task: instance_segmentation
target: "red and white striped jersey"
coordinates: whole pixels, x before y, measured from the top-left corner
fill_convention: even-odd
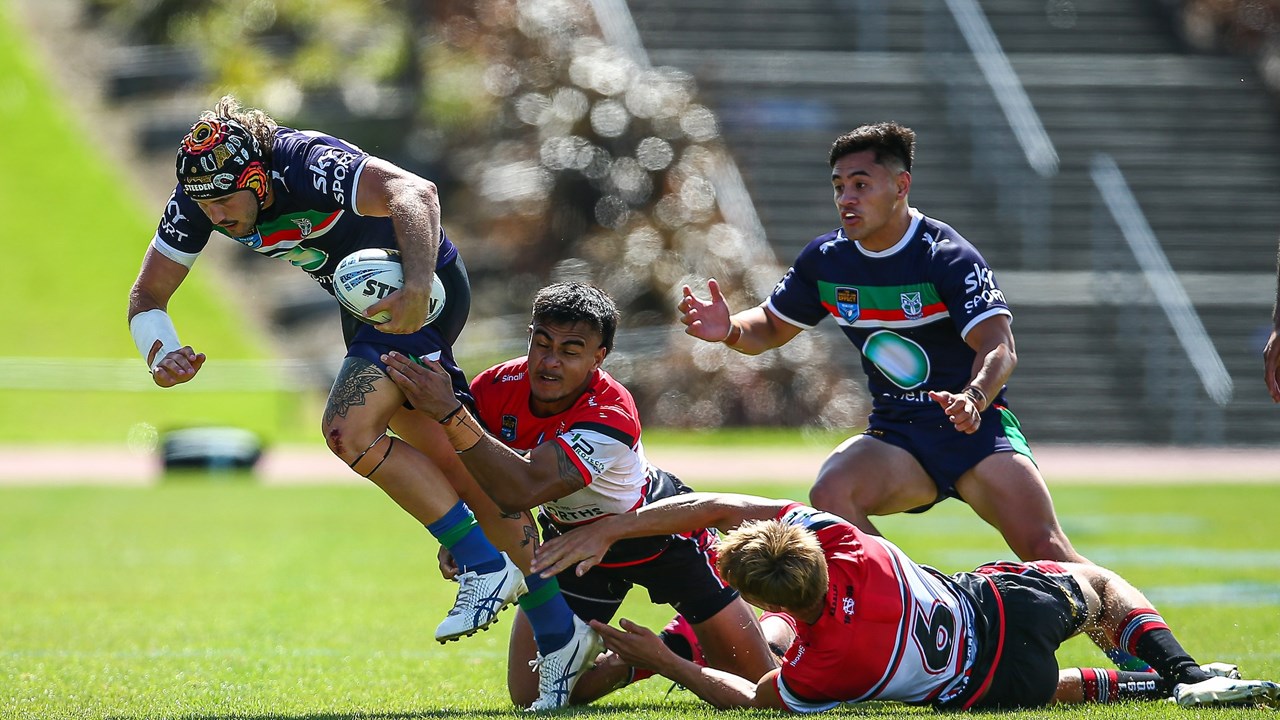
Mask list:
[[[828,597],[822,616],[812,625],[796,619],[797,638],[787,653],[776,681],[779,696],[792,712],[815,712],[829,709],[842,702],[890,700],[916,704],[941,703],[959,696],[968,686],[978,654],[974,602],[952,578],[917,564],[886,539],[866,534],[837,516],[792,503],[779,516],[780,521],[805,528],[816,535],[827,558],[829,577]]]
[[[645,456],[641,440],[641,427],[634,400],[629,391],[602,369],[596,370],[586,390],[570,409],[547,418],[536,417],[530,411],[530,390],[527,358],[521,357],[495,366],[476,376],[471,384],[480,422],[510,447],[518,451],[530,451],[544,442],[553,441],[561,444],[582,474],[586,486],[566,496],[543,504],[542,509],[557,523],[570,526],[585,523],[603,516],[627,512],[644,504],[646,489],[652,468]]]

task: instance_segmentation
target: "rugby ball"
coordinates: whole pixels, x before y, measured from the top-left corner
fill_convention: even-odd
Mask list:
[[[390,319],[390,313],[385,310],[370,318],[364,315],[366,309],[403,287],[403,274],[399,251],[394,249],[366,248],[352,253],[339,262],[333,274],[333,287],[335,296],[341,305],[358,319],[370,324],[380,324]],[[438,276],[434,274],[427,316],[424,325],[432,322],[440,316],[446,301],[445,289]]]

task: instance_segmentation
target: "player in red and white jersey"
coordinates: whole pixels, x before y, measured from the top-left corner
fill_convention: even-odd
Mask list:
[[[658,501],[631,513],[612,516],[544,544],[535,555],[534,571],[549,574],[591,571],[613,543],[629,538],[695,527],[737,528],[719,543],[717,564],[722,576],[749,602],[787,620],[795,635],[780,667],[755,678],[698,666],[671,653],[651,632],[623,618],[619,629],[593,621],[608,648],[630,662],[651,668],[686,687],[716,707],[753,707],[817,713],[847,702],[890,700],[950,709],[1035,707],[1052,703],[1174,698],[1184,706],[1280,701],[1280,683],[1240,679],[1234,665],[1199,666],[1177,641],[1160,615],[1140,592],[1113,572],[1090,564],[1041,561],[993,564],[950,576],[914,562],[888,541],[865,533],[839,517],[789,501],[720,493],[690,493]],[[1120,647],[1149,663],[1158,672],[1131,672],[1083,668],[1058,671],[1054,652],[1064,640],[1084,630],[1106,632]]]
[[[920,703],[951,699],[966,687],[976,658],[974,611],[963,592],[937,574],[911,561],[893,543],[864,533],[835,516],[796,503],[785,508],[780,521],[806,529],[817,537],[825,555],[831,593],[815,623],[795,623],[796,640],[787,652],[777,686],[784,703],[795,709],[811,709],[829,698],[849,701],[892,700]]]
[[[643,449],[640,422],[631,393],[600,367],[613,345],[619,315],[611,298],[600,289],[580,283],[559,283],[540,290],[534,301],[528,354],[482,372],[470,385],[476,413],[452,393],[446,373],[434,362],[415,363],[398,352],[385,356],[389,374],[415,406],[440,422],[472,475],[505,513],[516,513],[541,505],[539,519],[546,537],[573,535],[582,527],[690,491],[679,479],[647,462]],[[609,621],[633,586],[645,587],[654,603],[669,604],[690,624],[707,663],[736,674],[759,675],[776,666],[751,608],[715,573],[714,531],[686,527],[679,532],[637,536],[614,544],[592,572],[554,577],[527,576],[509,652],[508,687],[516,703],[544,710],[589,701],[634,678],[629,666],[610,655],[593,671],[587,672],[600,639],[582,620]],[[534,688],[524,665],[533,659],[540,667],[539,686]],[[698,654],[686,638],[667,635],[673,646],[683,644],[689,658]],[[567,602],[572,622],[555,617],[554,606]]]
[[[603,369],[596,369],[582,393],[566,411],[540,418],[531,411],[531,383],[528,357],[521,357],[496,366],[476,376],[471,385],[481,393],[476,398],[477,416],[482,424],[496,433],[507,446],[521,452],[531,451],[545,442],[557,442],[584,479],[585,486],[562,497],[543,502],[542,509],[553,522],[567,528],[607,515],[633,510],[643,504],[653,476],[657,471],[645,457],[641,441],[641,427],[633,399],[629,391]]]

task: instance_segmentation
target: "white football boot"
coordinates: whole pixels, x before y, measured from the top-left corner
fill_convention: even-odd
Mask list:
[[[593,665],[603,646],[601,637],[583,621],[573,616],[574,633],[570,641],[563,647],[544,656],[540,652],[529,664],[539,675],[539,696],[527,710],[533,711],[547,711],[562,708],[568,704],[571,692],[583,673]]]
[[[498,613],[527,591],[522,572],[505,553],[500,553],[505,564],[502,569],[488,573],[466,572],[456,577],[459,587],[455,604],[435,631],[435,639],[441,643],[472,635],[481,629],[485,629],[497,619]]]
[[[1179,705],[1185,707],[1238,705],[1262,703],[1275,704],[1280,701],[1280,684],[1271,681],[1234,679],[1226,677],[1216,676],[1197,683],[1175,685],[1174,698]]]
[[[1241,675],[1237,665],[1223,662],[1214,662],[1200,665],[1201,670],[1205,672],[1212,677],[1223,677],[1231,679],[1240,679]]]

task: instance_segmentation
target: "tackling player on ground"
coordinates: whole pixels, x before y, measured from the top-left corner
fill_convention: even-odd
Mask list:
[[[385,357],[389,373],[419,410],[444,423],[451,441],[476,479],[504,511],[517,512],[541,505],[539,520],[547,537],[572,534],[598,520],[689,491],[677,478],[648,463],[641,440],[641,426],[631,393],[600,367],[613,346],[619,314],[611,298],[595,287],[579,283],[561,283],[542,289],[534,299],[528,355],[499,364],[478,375],[470,385],[476,413],[455,396],[444,370],[434,363],[416,364],[398,352]],[[617,543],[590,573],[546,578],[540,588],[531,579],[529,595],[522,597],[509,652],[508,685],[514,702],[541,710],[588,702],[632,679],[631,669],[610,655],[594,672],[584,672],[596,658],[600,638],[578,618],[608,622],[634,584],[646,588],[653,602],[671,604],[692,627],[695,643],[667,637],[672,644],[683,643],[691,660],[700,651],[709,665],[737,674],[757,676],[776,666],[751,609],[713,570],[712,532],[688,527],[679,533],[657,533]],[[577,617],[555,637],[537,627],[542,611],[528,601],[561,589]],[[531,659],[544,669],[535,689],[524,667]]]
[[[177,155],[177,185],[166,205],[129,297],[128,326],[157,386],[169,387],[193,380],[202,368],[207,356],[181,343],[166,307],[212,236],[230,239],[258,253],[287,261],[303,270],[332,294],[333,268],[348,254],[362,248],[399,248],[403,263],[405,286],[369,308],[368,317],[389,310],[391,318],[376,326],[341,311],[347,353],[323,411],[322,428],[328,447],[357,473],[371,480],[453,552],[463,569],[457,603],[435,632],[440,641],[467,635],[489,624],[523,586],[522,573],[478,528],[473,509],[490,535],[527,567],[536,531],[529,516],[503,517],[458,461],[439,425],[411,412],[400,389],[386,376],[381,356],[391,349],[412,356],[434,356],[458,393],[467,393],[466,379],[454,361],[451,348],[468,316],[471,289],[458,251],[442,231],[436,185],[342,140],[319,132],[280,127],[262,111],[242,109],[234,97],[226,96],[201,116],[181,142]],[[446,307],[434,322],[424,327],[433,275],[438,275],[449,294]],[[399,439],[385,434],[393,426]]]
[[[752,707],[808,712],[826,711],[844,702],[890,700],[951,710],[1036,707],[1049,704],[1173,698],[1183,706],[1280,702],[1280,685],[1270,681],[1242,680],[1233,664],[1198,665],[1183,648],[1148,599],[1113,572],[1092,564],[1044,562],[986,564],[973,572],[948,575],[913,562],[898,547],[835,516],[791,501],[730,494],[692,493],[662,500],[631,513],[612,516],[546,543],[538,551],[534,568],[548,574],[590,573],[612,544],[631,538],[701,527],[738,528],[718,543],[719,572],[748,602],[789,620],[795,635],[780,667],[761,676],[737,675],[699,666],[673,654],[651,632],[625,619],[618,629],[593,621],[608,647],[632,663],[652,668],[719,708]],[[1054,653],[1062,642],[1084,629],[1104,634],[1157,669],[1155,673],[1086,668],[1058,670]]]

